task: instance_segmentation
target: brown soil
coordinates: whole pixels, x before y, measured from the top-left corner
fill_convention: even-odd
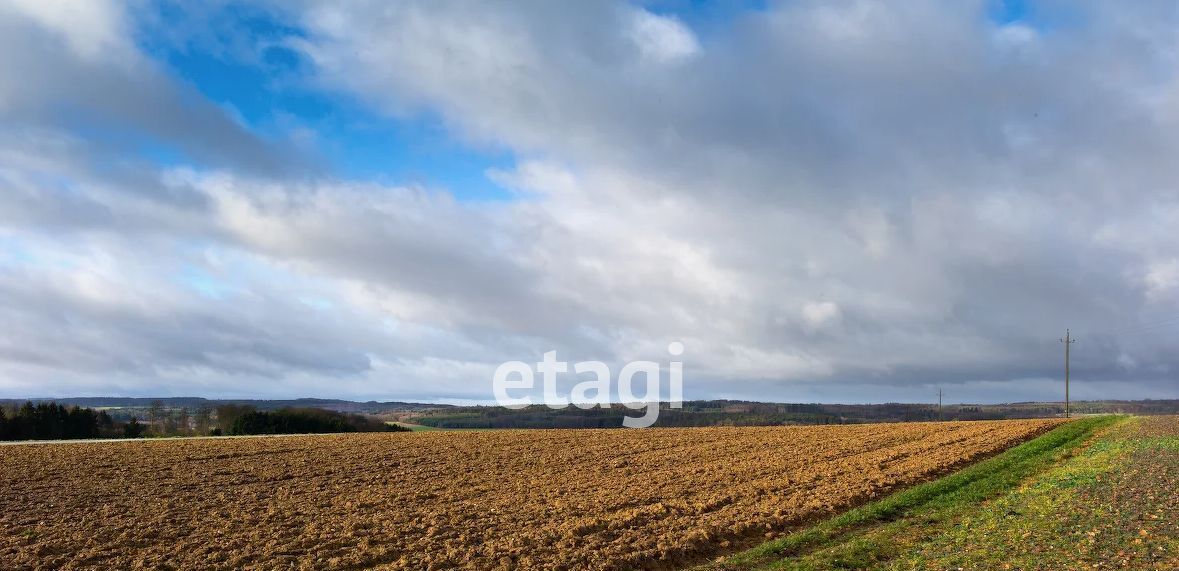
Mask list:
[[[919,482],[1047,431],[1057,420],[796,427],[397,433],[90,443],[0,447],[0,568],[237,569],[563,569],[567,570],[658,569],[695,561],[780,533],[795,524],[862,502],[900,486]]]

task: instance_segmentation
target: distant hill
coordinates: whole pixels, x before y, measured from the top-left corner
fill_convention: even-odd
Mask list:
[[[982,420],[1055,417],[1064,415],[1063,403],[955,404],[946,404],[939,410],[937,405],[904,403],[862,404],[770,403],[724,400],[685,402],[680,410],[663,406],[655,426],[669,427],[708,426],[752,426],[806,424],[842,424],[944,420]],[[621,426],[623,416],[639,416],[637,412],[618,405],[609,408],[584,410],[573,408],[553,410],[543,406],[531,406],[517,411],[498,407],[455,407],[423,411],[411,411],[393,416],[399,421],[445,429],[482,428],[614,428]],[[1142,400],[1138,401],[1085,401],[1072,403],[1072,411],[1075,415],[1108,413],[1157,414],[1179,414],[1179,400]]]
[[[153,401],[161,401],[164,407],[170,409],[188,408],[193,411],[202,407],[214,408],[221,405],[250,405],[261,411],[276,410],[286,408],[316,408],[340,412],[373,414],[448,409],[450,405],[404,402],[397,401],[383,402],[374,401],[360,402],[336,399],[323,399],[311,398],[268,400],[242,399],[208,399],[197,397],[136,398],[126,397],[68,397],[64,398],[0,399],[0,405],[18,405],[28,400],[39,402],[48,402],[92,408],[147,409]]]
[[[276,400],[210,399],[194,397],[144,398],[105,397],[73,397],[52,399],[27,399],[100,409],[108,409],[114,418],[124,420],[133,416],[142,417],[153,401],[160,401],[167,410],[186,408],[194,412],[202,407],[215,408],[221,405],[249,405],[263,412],[287,408],[316,408],[338,412],[376,415],[385,419],[445,429],[478,428],[618,428],[624,416],[638,416],[637,412],[619,405],[583,410],[573,407],[555,410],[537,404],[517,411],[495,406],[462,406],[394,401],[387,402],[305,398]],[[754,426],[796,424],[830,424],[946,420],[978,420],[1055,417],[1064,415],[1064,404],[1056,402],[1029,402],[994,404],[945,404],[939,412],[937,405],[921,403],[841,404],[804,403],[773,403],[727,400],[686,401],[680,409],[671,409],[664,404],[656,426]],[[1153,414],[1179,414],[1179,400],[1104,400],[1072,402],[1072,412],[1079,415],[1108,413]],[[0,406],[20,406],[26,399],[0,399]]]

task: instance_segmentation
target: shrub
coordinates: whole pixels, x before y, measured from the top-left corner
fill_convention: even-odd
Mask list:
[[[333,411],[311,408],[286,408],[271,412],[253,411],[238,415],[230,427],[229,434],[236,435],[358,432],[372,432],[406,430],[402,427],[394,428],[376,419],[356,414],[345,414]]]
[[[136,417],[132,417],[123,427],[123,434],[125,438],[141,438],[147,427],[139,423]]]

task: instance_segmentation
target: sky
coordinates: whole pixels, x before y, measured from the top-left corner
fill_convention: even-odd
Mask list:
[[[616,373],[630,361],[683,362],[684,397],[794,402],[931,402],[942,388],[948,403],[1063,399],[1063,335],[1072,331],[1072,398],[1179,398],[1179,18],[1173,3],[809,0],[750,2],[464,2],[451,0],[215,2],[0,0],[0,397],[171,396],[489,402],[495,368],[507,361],[537,362],[550,350],[566,361],[603,361]]]

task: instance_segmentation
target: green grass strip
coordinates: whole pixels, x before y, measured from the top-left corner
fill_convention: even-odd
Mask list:
[[[912,532],[910,522],[933,524],[944,520],[967,508],[1017,486],[1024,480],[1051,466],[1080,446],[1096,431],[1121,419],[1116,416],[1101,416],[1081,419],[1062,425],[1039,437],[1010,449],[996,456],[944,477],[891,495],[881,500],[861,506],[800,531],[760,545],[726,559],[723,563],[707,565],[699,569],[719,569],[762,570],[767,569],[853,567],[886,559],[897,546],[886,537],[875,537],[865,542],[863,535],[886,524],[906,520],[896,531]],[[834,556],[825,565],[817,566],[792,559],[822,549],[836,548],[844,546],[845,557]]]

